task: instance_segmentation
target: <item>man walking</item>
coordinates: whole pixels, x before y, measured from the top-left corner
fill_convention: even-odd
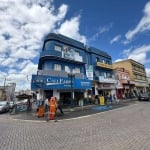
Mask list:
[[[55,96],[55,99],[57,103],[57,110],[58,108],[60,112],[63,116],[64,114],[64,113],[61,106],[61,101],[59,99],[59,102]]]

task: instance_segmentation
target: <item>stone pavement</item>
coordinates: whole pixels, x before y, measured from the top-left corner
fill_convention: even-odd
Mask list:
[[[103,113],[98,113],[94,115],[85,118],[81,118],[69,120],[62,120],[58,122],[51,121],[49,122],[42,122],[18,120],[14,120],[6,117],[9,114],[4,114],[0,115],[0,149],[3,150],[150,150],[150,102],[136,102],[124,107],[118,109],[114,109],[111,111],[106,111]]]
[[[65,115],[61,115],[58,109],[57,111],[57,115],[56,120],[72,119],[74,118],[81,117],[79,118],[94,114],[102,112],[107,111],[118,108],[130,105],[130,104],[135,103],[136,99],[131,99],[133,100],[124,100],[119,102],[121,103],[117,104],[116,103],[110,104],[106,105],[108,106],[93,105],[89,105],[81,107],[68,108],[64,109],[63,108],[64,114]],[[12,115],[11,115],[13,119],[31,120],[44,121],[46,121],[48,116],[48,113],[45,113],[45,116],[43,117],[38,118],[37,115],[36,111],[35,110],[31,112],[23,112]]]

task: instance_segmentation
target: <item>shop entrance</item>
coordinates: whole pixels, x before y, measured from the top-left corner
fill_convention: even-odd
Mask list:
[[[80,98],[81,99],[84,100],[84,94],[85,93],[81,92],[76,91],[75,94],[74,105],[78,105],[79,103]]]
[[[53,90],[45,90],[44,92],[45,96],[44,94],[45,98],[51,99],[49,98],[53,96]]]
[[[102,96],[110,95],[111,94],[111,90],[98,90],[98,94]]]
[[[64,106],[68,106],[71,105],[71,92],[60,92],[60,99]],[[73,105],[76,106],[77,106],[79,101],[81,98],[84,99],[84,93],[82,92],[75,91],[74,94],[74,98]]]
[[[62,105],[66,106],[70,105],[71,99],[71,92],[61,92],[60,95],[60,101],[64,104]]]

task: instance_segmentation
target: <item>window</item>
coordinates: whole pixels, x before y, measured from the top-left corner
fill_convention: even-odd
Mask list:
[[[97,56],[96,58],[96,62],[99,62],[99,58]]]
[[[70,69],[69,66],[65,66],[65,71],[68,73],[70,73]]]
[[[75,51],[75,55],[77,56],[81,56],[80,55],[79,51]]]
[[[129,80],[129,76],[127,75],[126,74],[125,79]]]
[[[50,50],[51,43],[52,42],[48,41],[45,43],[44,50]]]
[[[80,68],[75,68],[75,73],[80,73]]]
[[[57,51],[61,52],[61,47],[57,45],[54,46],[55,51]]]
[[[59,71],[61,71],[61,65],[59,64],[55,64],[54,66],[54,70]]]
[[[107,74],[107,78],[111,78],[111,76],[112,78],[111,73],[108,72]]]
[[[104,78],[107,78],[107,74],[108,73],[104,72]]]
[[[109,60],[106,60],[105,63],[108,64],[109,64]]]

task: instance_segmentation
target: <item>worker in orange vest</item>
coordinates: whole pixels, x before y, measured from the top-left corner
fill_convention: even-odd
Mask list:
[[[37,117],[44,117],[44,106],[43,101],[40,106],[38,108],[37,113]]]
[[[52,96],[49,102],[49,108],[50,106],[49,111],[48,120],[53,120],[55,118],[57,107],[57,102],[55,98],[53,97]]]

